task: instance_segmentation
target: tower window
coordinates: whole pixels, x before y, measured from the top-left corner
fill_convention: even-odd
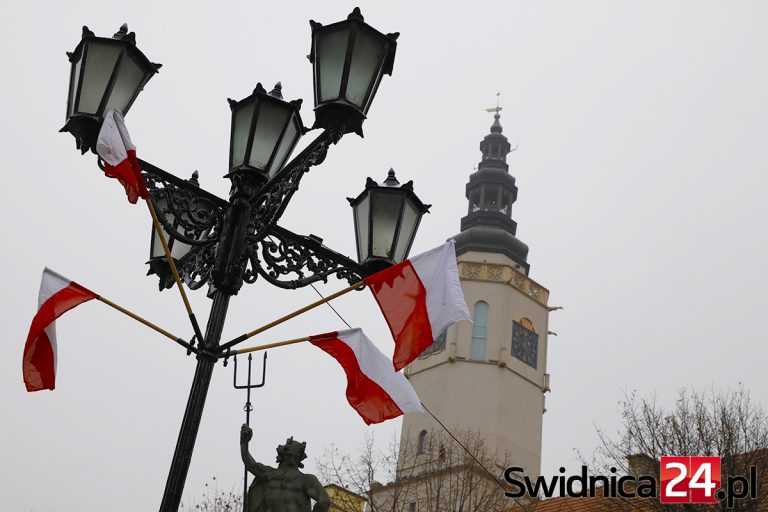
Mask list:
[[[499,210],[499,202],[501,194],[500,188],[498,186],[490,184],[483,185],[482,202],[481,206],[483,210]]]
[[[408,511],[411,512],[416,512],[416,502],[413,502],[409,503]]]
[[[422,430],[419,434],[418,438],[417,447],[417,455],[421,455],[426,453],[427,436],[428,434],[426,430]]]
[[[507,191],[503,191],[501,198],[501,213],[509,215],[511,212],[511,196]]]
[[[468,214],[479,210],[480,208],[481,195],[479,189],[476,189],[471,192],[470,199],[470,208]]]
[[[475,304],[474,311],[472,337],[470,351],[470,359],[475,360],[484,360],[486,351],[487,326],[488,322],[488,305],[485,301],[480,301]]]

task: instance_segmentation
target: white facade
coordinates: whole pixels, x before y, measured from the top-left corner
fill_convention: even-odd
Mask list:
[[[486,449],[500,464],[504,461],[524,468],[529,475],[538,476],[540,469],[542,429],[542,418],[545,411],[545,394],[549,389],[549,377],[546,371],[548,319],[547,290],[515,269],[515,263],[504,255],[486,253],[468,252],[458,258],[462,286],[470,313],[475,314],[478,303],[485,302],[488,309],[484,356],[477,359],[472,358],[473,331],[478,334],[472,322],[460,322],[447,330],[444,348],[421,357],[406,367],[406,374],[422,401],[430,411],[455,433],[477,433],[484,440]],[[511,354],[514,321],[538,335],[535,368]],[[417,446],[420,432],[438,432],[443,430],[428,414],[408,414],[403,421],[402,445]],[[417,461],[402,459],[399,463],[401,470]],[[476,353],[479,338],[475,336]]]

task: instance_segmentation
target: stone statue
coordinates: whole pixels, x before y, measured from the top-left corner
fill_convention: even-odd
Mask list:
[[[330,505],[328,494],[315,476],[303,473],[298,469],[303,467],[302,460],[306,458],[305,449],[306,443],[301,443],[289,438],[286,443],[277,448],[277,469],[254,461],[248,450],[248,444],[252,436],[252,431],[245,423],[241,429],[240,442],[242,459],[247,469],[255,478],[248,491],[247,512],[327,512]],[[315,506],[311,507],[311,500],[315,500]]]

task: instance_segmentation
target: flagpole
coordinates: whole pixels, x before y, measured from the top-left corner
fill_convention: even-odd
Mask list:
[[[326,297],[266,324],[254,330],[244,334],[222,345],[220,350],[223,352],[247,339],[278,325],[310,310],[318,306],[326,303],[345,294],[357,289],[364,285],[364,281],[360,281],[352,285]]]
[[[95,299],[107,305],[124,314],[150,328],[188,349],[197,353],[197,349],[193,348],[190,344],[177,336],[125,308],[98,294]]]
[[[257,351],[266,350],[272,348],[294,344],[302,342],[308,341],[312,338],[309,335],[304,337],[296,338],[288,340],[261,345],[237,350],[232,352],[228,354],[224,354],[220,357],[243,354]]]
[[[151,197],[148,196],[145,200],[153,220],[154,229],[158,235],[160,240],[175,281],[196,335],[198,339],[198,343],[203,343],[205,339],[202,335],[200,328],[185,291],[174,260],[172,256],[163,230],[161,226],[156,212],[153,205]]]

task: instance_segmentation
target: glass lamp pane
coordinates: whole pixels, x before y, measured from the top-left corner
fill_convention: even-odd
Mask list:
[[[145,71],[138,60],[128,51],[121,63],[117,78],[106,107],[105,111],[112,109],[116,109],[125,115],[127,106],[138,90],[146,75]]]
[[[346,91],[346,99],[357,106],[363,111],[367,110],[367,100],[366,95],[372,82],[376,79],[376,75],[378,71],[383,42],[373,34],[361,28],[356,34],[355,45],[352,55],[350,70]]]
[[[403,206],[403,198],[400,194],[388,193],[382,190],[375,190],[371,192],[372,198],[372,252],[371,256],[385,258],[392,258],[394,237],[400,212]]]
[[[81,86],[80,100],[76,110],[83,113],[96,114],[99,106],[116,64],[119,55],[123,48],[119,45],[92,42],[87,45],[85,67],[83,79]]]
[[[414,236],[417,225],[421,215],[420,211],[411,201],[406,199],[404,211],[394,256],[394,262],[398,263],[404,260],[407,256],[408,250]]]
[[[261,100],[261,104],[258,114],[249,161],[249,165],[258,169],[267,170],[270,159],[273,153],[290,114],[290,110],[286,107],[274,103],[270,101]]]
[[[355,227],[357,236],[358,248],[358,261],[363,262],[368,258],[369,232],[370,206],[370,195],[366,195],[354,209],[355,223]]]
[[[159,236],[153,225],[152,228],[151,258],[165,258],[165,253]],[[163,199],[161,200],[157,200],[156,205],[158,212],[162,212],[167,206],[167,201]],[[162,229],[166,239],[173,253],[172,241],[166,229],[161,225]],[[166,220],[172,225],[175,223],[175,218],[173,214],[169,213],[164,213]]]
[[[171,236],[167,229],[161,225],[172,256],[175,260],[179,261],[183,258],[192,250],[193,246]],[[173,228],[177,232],[189,238],[193,238],[199,240],[207,236],[212,228],[207,229],[196,237],[192,231],[188,231],[176,222],[175,216],[169,212],[164,214],[166,220]],[[159,236],[153,225],[150,257],[151,259],[158,258],[165,260],[165,253]],[[157,200],[157,207],[161,212],[166,207],[167,203],[165,199]],[[203,203],[202,208],[208,208]]]
[[[323,102],[339,98],[341,82],[346,55],[347,47],[349,36],[349,29],[344,29],[326,33],[322,33],[317,36],[317,50],[316,55],[319,77],[318,82],[320,87],[319,96],[319,102]]]
[[[231,146],[232,157],[231,168],[236,168],[240,166],[244,163],[247,144],[250,132],[250,128],[254,110],[255,102],[251,101],[245,104],[237,106],[233,114],[234,118],[232,139]]]
[[[150,258],[152,259],[164,256],[164,252],[161,243],[160,239],[153,224],[151,234],[151,243]]]
[[[168,239],[168,236],[166,232],[166,237],[170,244],[171,252],[172,257],[177,261],[184,257],[187,253],[191,250],[192,246],[183,242],[179,240],[173,239]],[[184,231],[177,227],[180,232]]]
[[[70,82],[70,94],[68,104],[67,117],[71,116],[73,112],[75,99],[79,83],[82,64],[82,56],[77,62],[72,64],[72,74]]]
[[[277,173],[284,165],[298,139],[299,131],[299,125],[295,115],[294,115],[290,121],[279,147],[275,158],[269,171],[270,178]]]

